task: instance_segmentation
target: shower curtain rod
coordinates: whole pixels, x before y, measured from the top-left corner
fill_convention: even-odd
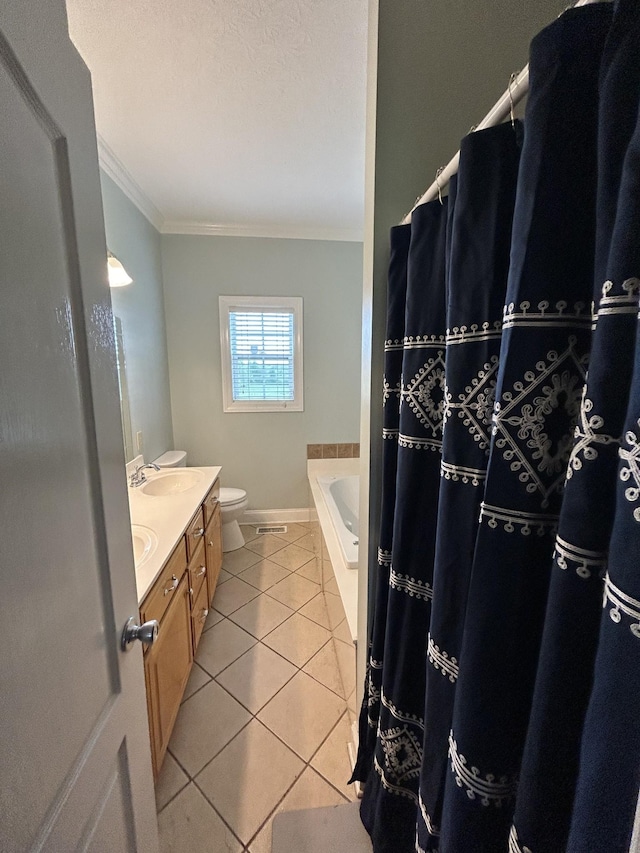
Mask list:
[[[474,132],[480,130],[500,124],[511,114],[513,107],[523,99],[528,92],[529,86],[529,68],[528,63],[517,75],[513,75],[506,90],[478,125],[474,128]],[[431,186],[416,201],[410,212],[403,219],[401,224],[409,224],[411,220],[411,214],[420,205],[438,198],[441,191],[448,183],[450,179],[458,170],[460,151],[458,151],[445,167],[440,170]],[[570,8],[578,7],[600,2],[600,0],[577,0]]]

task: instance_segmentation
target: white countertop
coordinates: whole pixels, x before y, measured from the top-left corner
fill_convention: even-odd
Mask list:
[[[149,528],[156,534],[158,541],[155,551],[135,570],[138,602],[142,602],[180,538],[184,533],[193,516],[220,474],[221,466],[175,469],[177,471],[184,470],[200,471],[204,474],[203,478],[192,487],[178,494],[161,496],[144,495],[141,487],[129,487],[128,492],[131,523]],[[158,474],[152,472],[146,476],[149,482]],[[173,469],[162,469],[159,475],[164,474]]]
[[[322,492],[316,480],[321,476],[347,476],[359,473],[360,460],[356,458],[335,458],[337,459],[307,460],[308,478],[316,508],[333,568],[352,638],[356,642],[357,636],[358,569],[349,569],[345,563],[337,536]]]

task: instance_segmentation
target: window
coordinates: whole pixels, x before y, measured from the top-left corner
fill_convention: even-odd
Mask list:
[[[223,384],[223,407],[225,412],[290,411],[303,411],[302,297],[244,297],[219,296]]]

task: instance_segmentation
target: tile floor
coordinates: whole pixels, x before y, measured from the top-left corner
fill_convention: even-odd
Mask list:
[[[282,811],[343,804],[355,799],[354,789],[346,784],[350,774],[347,748],[354,701],[349,669],[353,657],[335,582],[326,573],[312,524],[288,524],[287,534],[257,536],[253,527],[244,526],[245,548],[225,554],[219,583],[156,789],[161,851],[177,853],[208,851],[238,853],[271,853],[272,819]]]

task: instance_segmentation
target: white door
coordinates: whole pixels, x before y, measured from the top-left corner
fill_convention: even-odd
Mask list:
[[[128,617],[137,613],[121,434],[110,296],[106,282],[106,252],[89,73],[68,38],[65,0],[1,0],[0,11],[0,850],[5,853],[35,849],[63,853],[80,850],[110,853],[158,850],[140,644],[127,653],[120,651],[119,636]]]

